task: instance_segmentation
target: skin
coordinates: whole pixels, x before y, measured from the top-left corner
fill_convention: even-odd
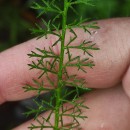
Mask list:
[[[80,121],[83,129],[84,130],[130,130],[130,123],[129,125],[130,119],[130,86],[129,88],[130,81],[130,66],[129,68],[130,60],[130,40],[129,36],[130,32],[130,18],[117,18],[115,19],[101,20],[97,22],[101,29],[97,31],[97,34],[94,34],[94,39],[79,29],[75,29],[78,36],[78,39],[72,44],[76,45],[82,42],[85,38],[87,40],[92,38],[97,45],[101,50],[99,51],[94,51],[92,54],[94,58],[93,59],[96,65],[93,69],[87,69],[87,75],[81,72],[77,72],[78,76],[84,78],[87,82],[86,87],[95,88],[95,90],[88,94],[82,96],[85,100],[85,104],[91,109],[84,111],[84,112],[89,118],[84,121]],[[53,36],[49,35],[48,39],[42,38],[38,40],[34,39],[31,40],[0,53],[0,61],[2,61],[0,64],[0,104],[9,101],[21,100],[27,98],[31,97],[37,93],[32,92],[26,93],[24,92],[22,87],[27,83],[32,84],[32,78],[36,78],[40,72],[36,70],[30,71],[27,65],[32,59],[27,58],[27,55],[30,51],[35,50],[35,47],[41,48],[45,47],[48,48],[57,38]],[[33,120],[31,120],[14,129],[15,130],[26,130],[30,123],[30,122],[37,123]],[[69,74],[74,74],[77,70],[74,68],[68,68]],[[80,55],[83,57],[85,56],[79,52],[72,50],[73,55]],[[52,49],[57,53],[59,53],[60,47],[58,46]],[[45,77],[43,79],[46,83],[45,85],[49,87],[47,81]],[[69,31],[67,34],[66,41],[69,40]],[[50,78],[52,76],[55,81],[55,76],[50,74]],[[47,116],[47,113],[46,113],[40,116]],[[67,123],[70,119],[65,119]],[[66,57],[65,63],[67,59]],[[53,117],[52,119],[53,123]]]

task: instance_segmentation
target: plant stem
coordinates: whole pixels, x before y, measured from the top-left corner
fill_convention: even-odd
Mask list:
[[[64,9],[62,15],[62,29],[61,44],[60,59],[59,67],[58,78],[58,86],[56,90],[56,102],[55,117],[55,124],[54,128],[55,130],[59,130],[59,126],[60,118],[59,120],[60,112],[60,107],[62,102],[61,99],[61,91],[63,86],[62,79],[63,66],[64,56],[64,49],[65,43],[66,27],[67,18],[68,6],[68,0],[64,0]]]

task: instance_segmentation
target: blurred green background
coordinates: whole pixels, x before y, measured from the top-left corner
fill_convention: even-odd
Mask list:
[[[0,51],[2,51],[13,46],[21,43],[32,38],[33,37],[30,32],[29,29],[35,26],[35,23],[40,23],[40,20],[36,18],[38,12],[35,11],[29,8],[32,3],[35,0],[0,0]],[[91,20],[95,20],[102,19],[117,17],[129,17],[130,15],[130,0],[92,0],[93,2],[96,6],[92,7],[84,7],[84,5],[80,6],[76,6],[75,9],[84,17],[91,18]],[[31,101],[27,100],[27,101],[16,102],[10,103],[6,103],[0,106],[0,130],[9,130],[18,125],[26,120],[28,120],[20,113],[22,113],[26,110],[25,106],[28,106],[25,104],[30,104],[33,106]],[[67,18],[71,21],[73,21],[75,17],[72,14],[72,12],[69,13],[69,18]],[[43,18],[47,20],[48,20],[52,17],[51,13],[50,15],[44,15]],[[41,0],[37,0],[38,2]]]
[[[32,11],[29,7],[32,3],[35,0],[0,0],[0,51],[15,45],[23,42],[33,37],[30,33],[29,28],[33,27],[35,22],[39,22],[38,18],[37,20],[36,18],[37,14],[38,13],[33,10]],[[130,0],[92,0],[93,2],[96,6],[87,8],[83,6],[75,6],[76,10],[85,17],[90,18],[93,20],[108,18],[117,17],[123,17],[130,16]],[[69,19],[73,21],[73,19],[76,17],[72,17],[75,15],[71,15],[71,11],[69,14]],[[48,19],[52,16],[50,15],[44,15],[43,18],[47,20]],[[39,1],[41,0],[36,0]]]

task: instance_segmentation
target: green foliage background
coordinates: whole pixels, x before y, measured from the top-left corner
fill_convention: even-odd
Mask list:
[[[30,28],[35,25],[34,24],[35,22],[39,22],[39,20],[37,19],[35,19],[37,12],[35,12],[30,9],[29,8],[32,3],[35,0],[0,0],[0,51],[25,41],[32,38],[32,35],[30,35],[29,27]],[[126,17],[130,16],[130,0],[92,0],[93,2],[96,6],[87,8],[82,5],[83,6],[76,6],[75,9],[81,14],[85,17],[90,18],[92,19],[90,20],[95,20],[108,18],[117,17]],[[47,20],[51,18],[51,15],[46,15],[42,17]],[[69,20],[73,21],[74,19],[73,14],[72,16],[70,11]],[[59,4],[62,6],[62,5],[60,2]]]

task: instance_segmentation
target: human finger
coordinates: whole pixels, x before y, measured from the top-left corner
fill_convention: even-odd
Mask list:
[[[85,105],[86,105],[91,109],[81,110],[83,111],[83,115],[88,116],[88,118],[84,120],[78,120],[81,125],[82,130],[83,129],[92,130],[97,130],[101,129],[106,130],[129,130],[130,128],[129,122],[130,120],[129,113],[130,115],[130,103],[128,98],[125,94],[121,85],[119,85],[114,88],[111,88],[96,90],[88,94],[84,95],[83,99],[85,99]],[[14,129],[15,130],[28,130],[28,126],[29,128],[31,125],[31,123],[37,126],[41,126],[40,125],[36,120],[31,120]],[[38,119],[38,120],[42,122],[43,121],[42,117],[46,118],[48,116],[49,112],[43,114],[41,114]],[[64,125],[67,124],[72,123],[71,120],[72,122],[71,118],[65,117],[64,120]],[[54,121],[54,116],[52,116],[53,117],[49,120],[53,125]],[[47,125],[48,123],[47,124],[45,123],[44,125]],[[66,104],[66,106],[70,106],[68,105]],[[51,127],[50,129],[47,130],[51,130]],[[41,128],[37,129],[40,130],[40,129]]]
[[[97,33],[92,40],[97,43],[97,46],[102,50],[98,51],[93,51],[92,54],[94,58],[93,59],[96,65],[93,69],[88,69],[87,67],[87,74],[77,70],[77,69],[73,67],[67,69],[69,74],[74,74],[77,72],[77,74],[79,78],[84,78],[87,82],[87,86],[85,87],[98,88],[111,87],[120,82],[126,71],[129,64],[129,51],[130,47],[129,40],[129,35],[130,30],[128,27],[130,22],[129,18],[120,18],[116,19],[113,19],[97,21],[101,29],[97,31]],[[50,35],[49,34],[48,39],[42,38],[38,40],[34,39],[31,40],[0,53],[0,62],[1,60],[0,69],[0,103],[7,101],[19,100],[23,99],[28,98],[36,94],[36,92],[31,92],[25,93],[22,87],[26,84],[32,84],[32,79],[37,79],[39,72],[38,70],[29,71],[29,67],[27,65],[34,59],[29,59],[27,55],[31,50],[35,51],[35,48],[41,48],[41,49],[45,47],[47,49],[52,45],[57,38],[54,36]],[[80,44],[83,40],[87,40],[91,39],[90,35],[77,28],[75,31],[78,37],[76,40],[73,44]],[[84,56],[80,51],[72,50],[72,53],[74,56],[79,55],[83,58]],[[45,85],[49,87],[49,83],[44,75],[42,79],[44,81]],[[52,48],[57,54],[60,50],[60,47],[57,46]],[[66,43],[70,38],[70,32],[68,32],[66,38]],[[56,76],[52,75],[49,75],[51,76],[53,81],[55,81]],[[67,61],[67,56],[64,57],[66,57],[65,61]]]

